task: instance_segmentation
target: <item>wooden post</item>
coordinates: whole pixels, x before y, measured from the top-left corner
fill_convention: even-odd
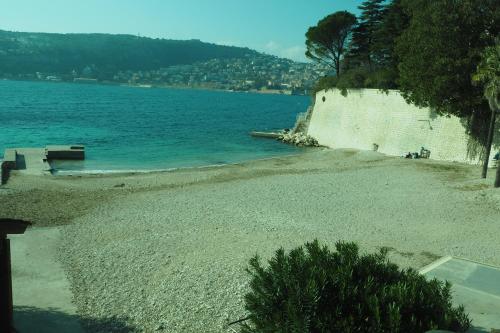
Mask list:
[[[1,244],[0,255],[0,311],[1,315],[0,328],[0,332],[11,332],[13,325],[13,313],[12,290],[11,274],[10,251],[10,242],[4,234],[1,240],[0,239]]]
[[[12,284],[11,267],[10,246],[10,242],[6,235],[11,234],[23,234],[27,228],[31,223],[26,221],[0,218],[0,332],[6,332],[7,333],[14,332],[13,323],[13,307]]]
[[[494,184],[495,189],[496,188],[500,188],[500,159],[497,163],[497,169],[496,176]]]

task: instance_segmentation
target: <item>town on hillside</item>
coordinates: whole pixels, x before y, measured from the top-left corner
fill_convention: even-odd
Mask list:
[[[75,69],[67,74],[44,72],[39,72],[15,75],[0,73],[0,78],[6,79],[30,80],[60,82],[122,84],[141,87],[164,87],[197,88],[236,91],[243,91],[297,95],[304,95],[309,93],[319,78],[326,76],[332,70],[327,66],[320,64],[295,62],[291,60],[263,54],[248,54],[241,58],[223,59],[218,58],[192,64],[176,65],[150,70],[120,70],[109,79],[100,79],[99,69],[94,65],[89,65],[80,71]]]
[[[196,62],[192,64],[177,65],[150,70],[122,70],[113,75],[110,79],[99,80],[99,69],[93,65],[88,65],[80,72],[75,69],[68,74],[36,72],[28,74],[10,75],[2,75],[2,79],[16,79],[60,82],[122,84],[141,87],[164,87],[197,88],[236,91],[243,91],[297,95],[304,95],[309,93],[319,78],[327,75],[331,71],[328,66],[312,63],[301,63],[286,59],[262,54],[247,54],[244,58],[221,59],[217,58],[202,62]]]
[[[143,71],[120,71],[113,77],[113,81],[133,85],[186,87],[216,89],[239,91],[251,91],[273,93],[296,94],[307,94],[319,77],[325,76],[329,71],[328,67],[310,63],[299,63],[286,59],[265,55],[248,55],[242,58],[230,59],[214,59],[203,62],[197,62],[193,64],[172,66],[155,70]]]

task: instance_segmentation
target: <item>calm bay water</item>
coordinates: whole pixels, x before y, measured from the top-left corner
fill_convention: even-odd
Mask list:
[[[86,160],[75,162],[59,162],[53,165],[59,170],[144,170],[221,164],[301,152],[300,149],[271,140],[253,138],[248,135],[249,131],[292,127],[297,114],[306,110],[311,98],[304,96],[267,95],[196,90],[158,89],[148,89],[114,86],[84,85],[59,83],[0,81],[0,159],[5,148],[20,147],[41,147],[54,144],[82,144],[86,146]]]

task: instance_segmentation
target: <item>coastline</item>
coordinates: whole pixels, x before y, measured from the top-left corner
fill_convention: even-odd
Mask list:
[[[216,164],[199,165],[191,166],[176,167],[161,169],[117,169],[77,170],[53,170],[52,175],[56,177],[65,176],[96,175],[114,175],[121,176],[141,174],[166,173],[168,172],[194,170],[216,168],[222,168],[228,166],[233,166],[253,162],[272,160],[278,158],[284,158],[298,156],[305,152],[300,152],[298,153],[281,155],[261,158],[247,159],[235,162],[231,162]],[[316,148],[307,147],[311,150]]]
[[[363,251],[372,252],[384,247],[388,248],[390,260],[404,267],[420,268],[442,256],[452,255],[500,266],[498,236],[499,232],[500,194],[491,187],[491,179],[479,179],[479,166],[424,160],[410,160],[392,157],[369,151],[319,149],[298,155],[219,166],[148,173],[84,175],[50,177],[13,174],[8,186],[0,188],[0,210],[8,215],[33,220],[37,229],[55,225],[61,231],[60,260],[69,278],[79,314],[94,318],[124,318],[132,325],[146,331],[154,331],[161,327],[170,332],[222,332],[228,322],[244,316],[243,297],[247,289],[248,279],[245,270],[249,258],[257,253],[265,259],[281,246],[288,249],[316,239],[331,246],[338,240],[356,241]]]
[[[211,91],[233,93],[247,93],[267,95],[301,96],[308,96],[308,93],[298,94],[282,90],[258,90],[254,89],[244,90],[235,90],[215,88],[200,86],[178,85],[165,85],[143,84],[133,84],[115,81],[107,81],[85,82],[65,81],[61,80],[57,81],[46,80],[22,79],[14,79],[0,78],[0,81],[27,82],[50,83],[58,84],[59,83],[83,85],[113,86],[134,88],[147,89],[167,89],[190,90]]]

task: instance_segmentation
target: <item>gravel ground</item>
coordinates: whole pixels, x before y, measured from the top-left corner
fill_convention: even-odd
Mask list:
[[[61,253],[70,276],[77,305],[82,314],[99,318],[119,317],[141,332],[228,332],[227,323],[245,316],[243,296],[247,290],[248,277],[244,270],[249,258],[257,254],[267,259],[280,245],[288,249],[314,239],[332,245],[338,240],[358,241],[364,251],[375,251],[384,246],[392,249],[390,259],[405,267],[420,267],[443,255],[455,255],[491,264],[500,265],[498,236],[500,232],[500,197],[482,181],[476,180],[477,168],[473,167],[425,161],[409,161],[384,157],[373,153],[319,152],[304,158],[283,159],[247,166],[245,170],[218,173],[213,177],[179,187],[134,193],[108,204],[100,206],[67,227]],[[89,331],[113,332],[113,325],[106,327],[90,326]],[[316,159],[315,169],[310,168]]]
[[[420,267],[444,255],[454,255],[500,266],[500,222],[500,192],[491,188],[492,178],[479,180],[479,167],[456,164],[398,159],[370,152],[320,150],[298,156],[251,162],[219,168],[196,169],[144,175],[128,175],[34,180],[20,177],[14,180],[9,193],[19,193],[43,184],[52,193],[54,201],[66,194],[67,201],[59,200],[59,211],[64,213],[66,205],[77,199],[67,192],[76,192],[86,208],[72,215],[69,224],[62,228],[63,235],[60,256],[71,282],[73,294],[81,317],[96,319],[96,324],[88,324],[88,332],[228,332],[227,323],[245,316],[243,297],[248,288],[248,277],[245,270],[249,258],[256,254],[266,259],[280,246],[289,249],[316,238],[325,244],[333,245],[337,240],[357,241],[363,251],[372,252],[384,247],[390,248],[390,259],[404,267]]]

